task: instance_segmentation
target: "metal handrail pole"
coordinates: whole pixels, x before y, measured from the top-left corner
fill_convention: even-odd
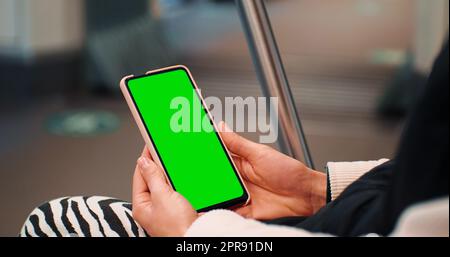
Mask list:
[[[303,160],[308,167],[313,168],[314,166],[300,119],[296,108],[295,103],[288,81],[270,21],[265,5],[264,0],[236,0],[236,3],[253,61],[263,93],[267,97],[278,97],[279,132],[280,138],[279,137],[280,150],[288,154],[297,159]]]

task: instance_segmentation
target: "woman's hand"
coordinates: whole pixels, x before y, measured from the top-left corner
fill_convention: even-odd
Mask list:
[[[231,131],[222,121],[219,126],[224,143],[232,154],[235,162],[251,195],[251,201],[249,205],[238,208],[236,211],[245,217],[264,220],[290,216],[310,216],[316,212],[325,205],[326,199],[326,175],[322,173],[307,168],[304,164],[265,145],[255,143],[248,140]]]
[[[132,211],[134,219],[142,226],[149,235],[154,236],[183,236],[192,223],[197,219],[198,215],[189,202],[181,195],[173,190],[167,182],[162,170],[152,161],[148,150],[144,147],[144,151],[138,160],[133,179],[133,188]]]
[[[229,130],[223,122],[219,126],[224,142],[233,155],[234,160],[243,178],[252,198],[249,205],[238,208],[237,212],[246,217],[263,220],[289,216],[308,216],[313,214],[325,204],[326,192],[326,176],[322,173],[309,169],[300,162],[285,155],[267,146],[252,142]],[[166,180],[162,170],[152,161],[149,152],[145,149],[138,161],[133,180],[133,218],[152,236],[183,236],[192,223],[198,218],[198,214],[184,197],[173,190]]]

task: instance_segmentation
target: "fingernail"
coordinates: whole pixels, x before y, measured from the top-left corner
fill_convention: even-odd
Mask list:
[[[147,169],[145,168],[149,167],[150,163],[149,159],[145,157],[141,157],[138,159],[138,163],[142,169]]]
[[[224,122],[222,121],[221,120],[218,124],[218,128],[220,132],[223,132],[224,130]]]
[[[224,131],[227,132],[232,132],[232,129],[226,124],[228,123],[223,122],[224,126]]]
[[[223,132],[231,132],[231,130],[228,126],[224,121],[220,121],[219,126],[220,131]]]

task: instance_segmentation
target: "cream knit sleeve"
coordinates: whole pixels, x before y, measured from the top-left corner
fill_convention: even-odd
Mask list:
[[[380,165],[388,161],[388,159],[382,159],[375,161],[366,161],[344,162],[327,162],[327,170],[329,178],[331,195],[331,200],[335,200],[349,185],[355,181],[360,177],[375,167]]]

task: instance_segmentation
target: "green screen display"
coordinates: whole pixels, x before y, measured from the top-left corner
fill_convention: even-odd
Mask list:
[[[227,155],[219,138],[210,122],[198,96],[194,92],[194,88],[188,73],[182,68],[175,69],[135,78],[128,80],[128,88],[163,165],[174,188],[188,200],[196,210],[200,210],[215,206],[238,199],[246,196],[238,176]],[[178,124],[189,124],[189,128],[180,130],[178,126],[174,130],[173,119]],[[180,97],[187,100],[188,105],[184,104],[174,104]],[[208,119],[206,123],[202,122],[200,130],[194,128],[198,123],[198,119],[203,120]],[[188,115],[180,115],[181,112]]]

